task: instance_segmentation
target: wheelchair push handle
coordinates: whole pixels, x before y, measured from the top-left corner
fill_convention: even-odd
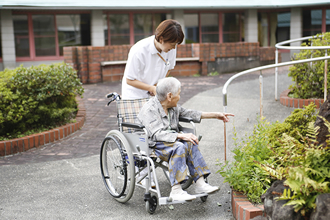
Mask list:
[[[107,106],[109,106],[111,102],[115,101],[116,100],[120,100],[121,99],[120,95],[115,92],[111,93],[110,93],[105,96],[106,98],[110,98],[112,99],[108,102]]]

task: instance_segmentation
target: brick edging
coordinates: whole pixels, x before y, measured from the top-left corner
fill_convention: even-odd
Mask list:
[[[324,99],[306,99],[292,98],[288,97],[288,93],[290,92],[290,89],[286,89],[288,90],[283,91],[280,96],[280,103],[285,106],[290,107],[299,108],[303,108],[304,106],[308,106],[309,104],[313,102],[316,106],[316,107],[318,110],[323,103],[324,103]]]
[[[37,148],[49,143],[62,139],[75,132],[81,128],[84,124],[86,115],[86,110],[84,106],[83,100],[78,97],[76,99],[78,103],[78,111],[76,117],[76,122],[68,124],[40,133],[34,134],[20,138],[13,139],[4,141],[0,141],[0,157],[16,154],[17,153],[26,151],[32,148]]]
[[[232,211],[233,215],[236,220],[248,220],[253,218],[257,216],[262,216],[264,212],[264,206],[262,205],[254,205],[248,200],[246,196],[241,193],[234,190],[232,190],[231,193],[231,201]]]

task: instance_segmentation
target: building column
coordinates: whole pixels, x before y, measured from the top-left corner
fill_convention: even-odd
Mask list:
[[[258,42],[258,22],[257,9],[249,9],[245,11],[244,28],[245,35],[244,37],[244,41],[247,42]]]
[[[102,10],[92,10],[91,17],[91,42],[92,46],[105,46],[104,32],[103,25],[103,14]]]
[[[8,68],[8,69],[12,69],[16,68],[16,63],[15,44],[14,31],[12,15],[12,11],[10,10],[1,10],[1,39],[2,51],[3,69]]]
[[[182,30],[185,34],[185,28],[184,15],[184,11],[182,10],[174,10],[173,13],[173,19],[177,21],[181,24]],[[184,38],[182,44],[185,44],[185,40]]]
[[[291,8],[291,12],[290,29],[290,39],[294,39],[301,38],[302,36],[303,30],[302,32],[303,27],[302,16],[302,8]],[[301,46],[302,41],[300,41],[291,43],[290,42],[290,46]],[[299,52],[299,50],[291,50],[290,52],[290,56],[291,58],[294,54],[295,53]]]

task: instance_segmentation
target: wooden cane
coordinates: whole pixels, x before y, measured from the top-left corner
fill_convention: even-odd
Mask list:
[[[224,157],[226,163],[226,124],[224,121]]]

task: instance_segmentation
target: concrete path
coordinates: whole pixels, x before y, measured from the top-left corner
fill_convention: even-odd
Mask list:
[[[99,152],[101,143],[107,131],[116,128],[116,116],[115,105],[104,107],[106,101],[104,97],[106,93],[115,91],[120,93],[120,83],[104,83],[95,85],[84,85],[85,93],[84,98],[87,115],[87,119],[83,128],[74,134],[58,142],[9,157],[0,158],[0,182],[1,186],[0,197],[0,219],[161,219],[213,219],[228,220],[233,219],[230,208],[230,197],[228,184],[223,184],[223,178],[215,172],[219,169],[217,160],[224,162],[224,135],[222,122],[214,120],[204,120],[197,127],[198,132],[203,135],[200,148],[213,174],[209,178],[210,184],[222,186],[220,192],[209,196],[206,203],[197,200],[189,203],[174,205],[173,211],[167,206],[158,206],[156,211],[152,216],[146,212],[143,198],[144,190],[137,188],[131,200],[125,204],[121,204],[115,201],[106,190],[102,181],[99,165]],[[227,111],[236,115],[227,126],[227,160],[231,160],[233,146],[233,126],[235,126],[239,137],[251,132],[259,113],[259,89],[258,72],[236,79],[228,88],[228,106]],[[225,74],[217,77],[179,78],[182,83],[182,93],[180,102],[184,107],[206,111],[223,111],[222,102],[222,86],[232,74]],[[264,71],[264,114],[269,121],[283,121],[293,109],[282,106],[279,102],[274,101],[274,78],[271,72]],[[287,77],[287,68],[282,68],[279,77],[279,92],[287,89],[292,80]],[[166,196],[170,193],[170,188],[161,172],[157,171],[159,178],[162,195]],[[194,186],[191,186],[187,191],[193,193]]]

